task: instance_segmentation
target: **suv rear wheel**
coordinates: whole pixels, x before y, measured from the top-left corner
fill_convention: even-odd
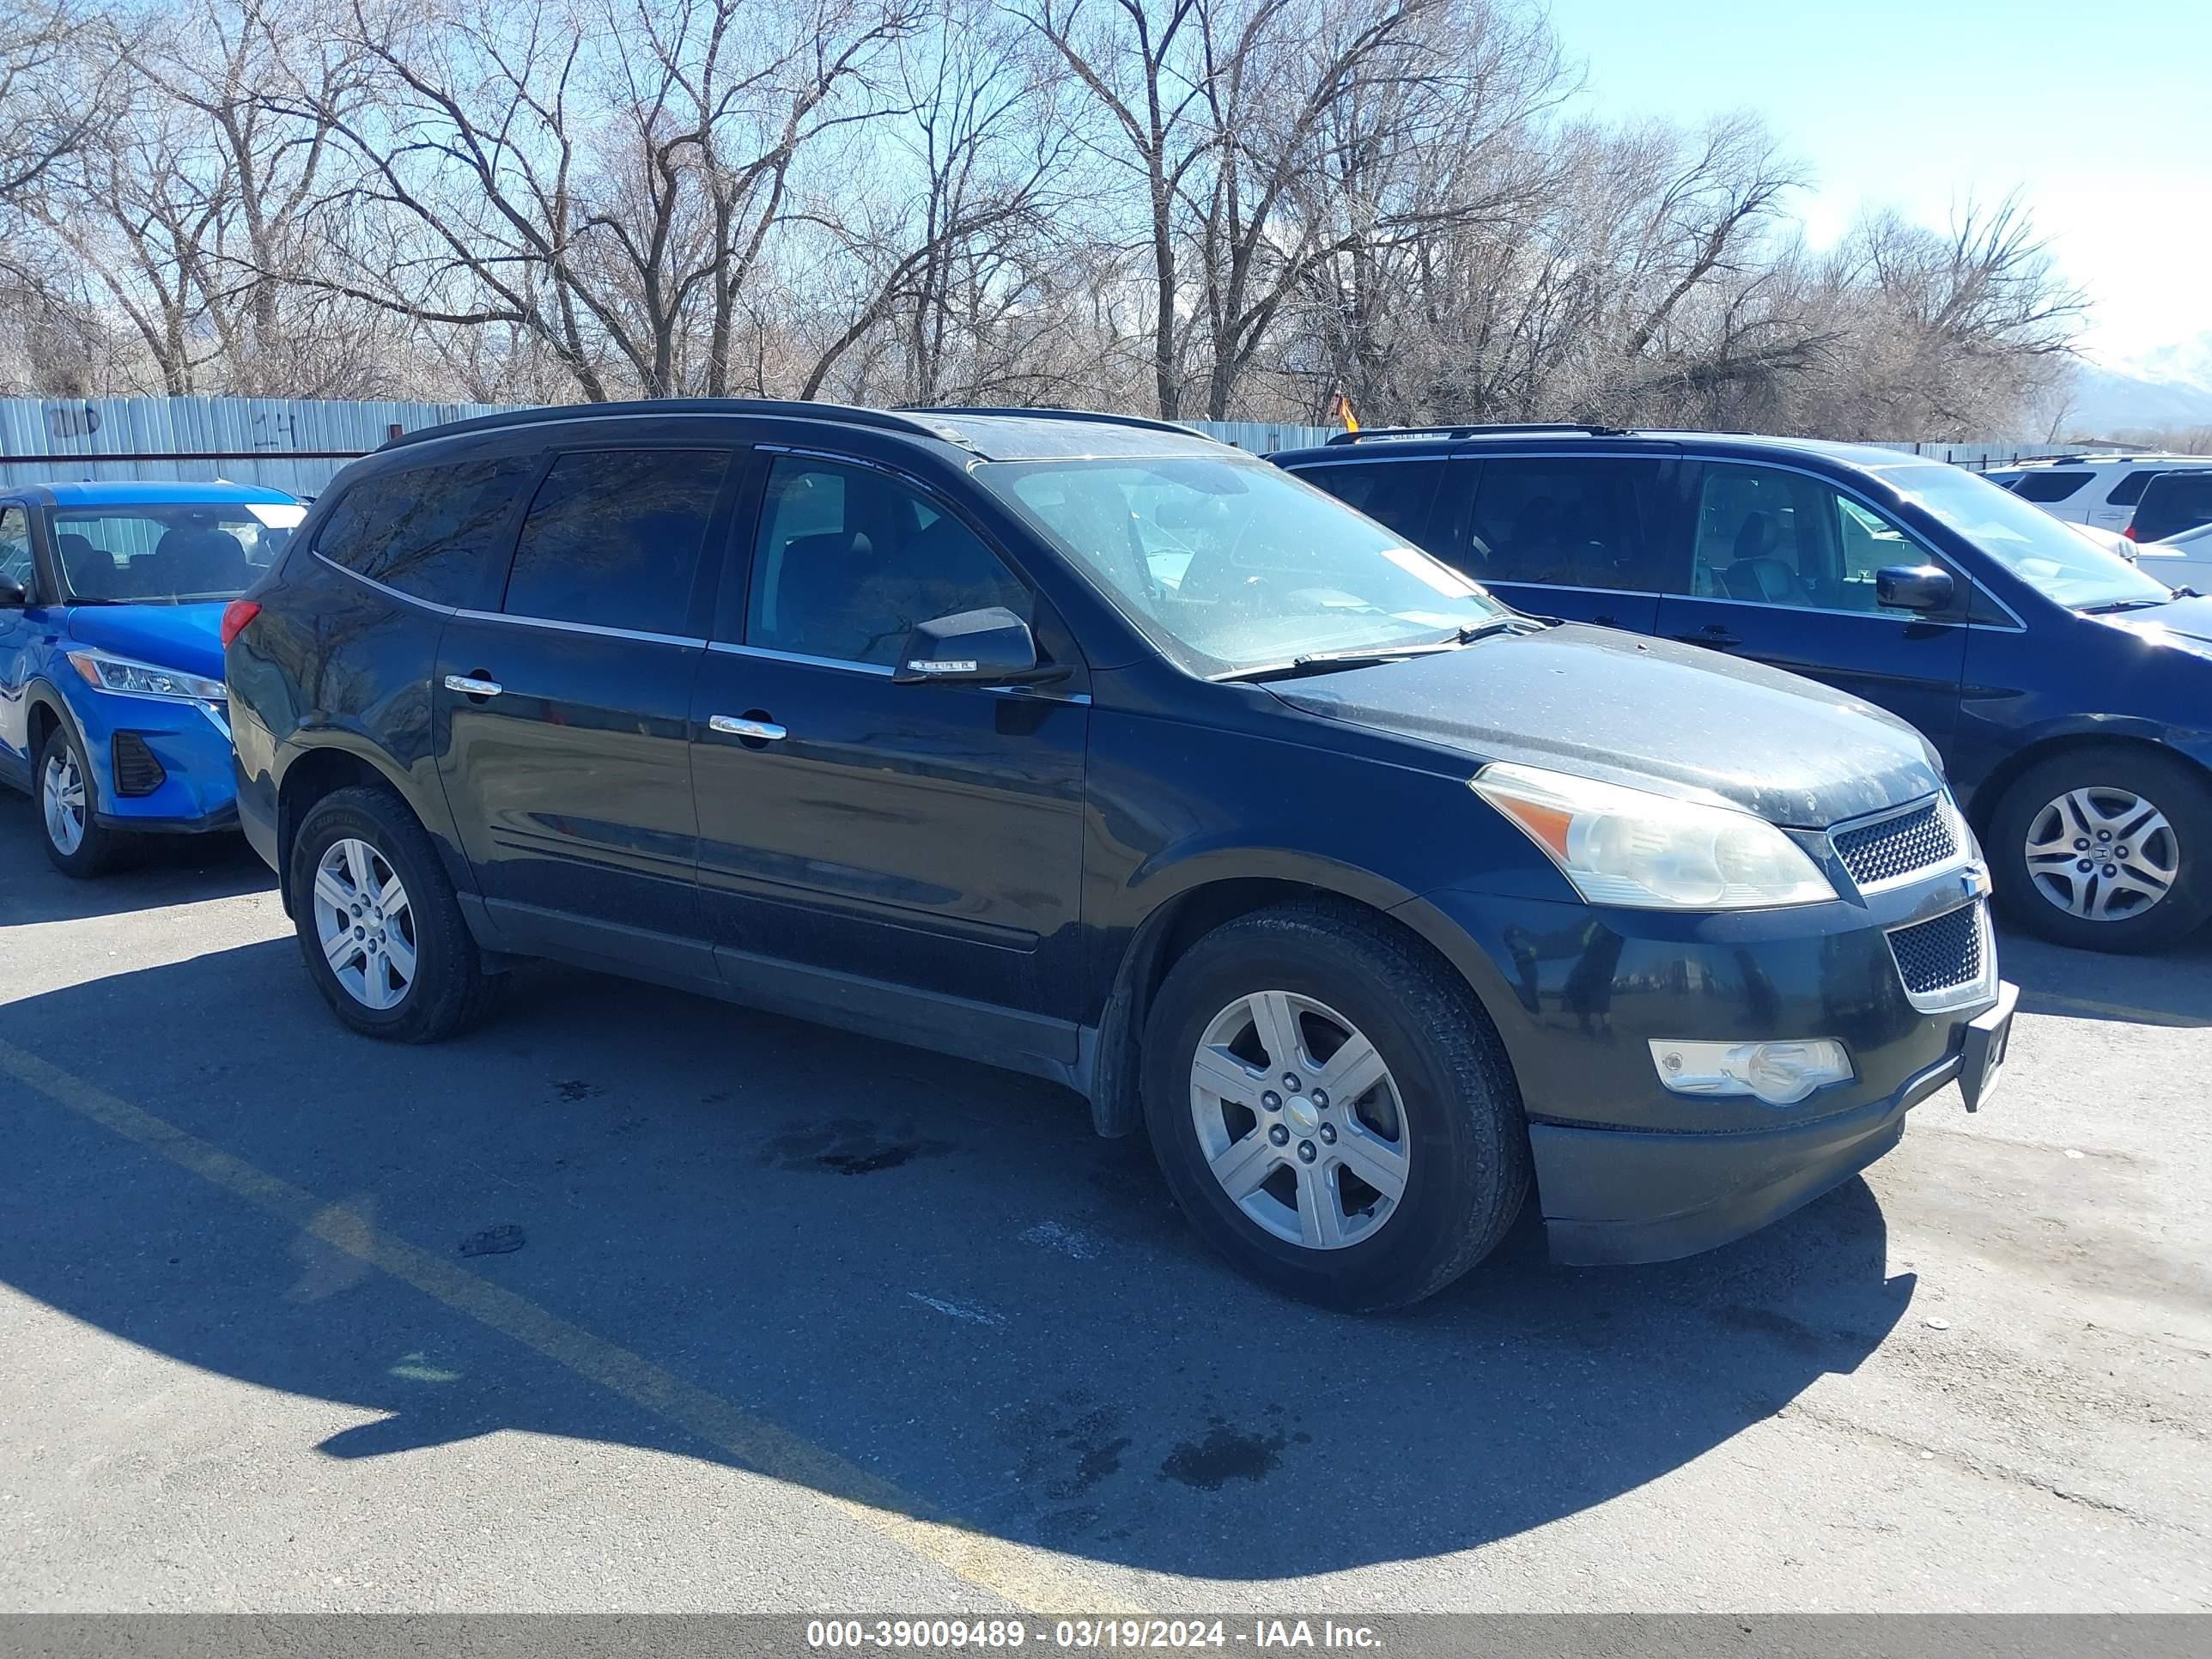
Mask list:
[[[1267,910],[1224,924],[1190,947],[1162,984],[1146,1028],[1144,1094],[1149,1133],[1171,1191],[1203,1235],[1246,1273],[1287,1292],[1334,1307],[1369,1310],[1406,1305],[1438,1291],[1492,1251],[1515,1220],[1528,1188],[1528,1149],[1516,1089],[1496,1034],[1462,981],[1413,941],[1358,912],[1318,905]]]
[[[2057,943],[2104,951],[2142,951],[2165,948],[2186,936],[2212,915],[2212,787],[2184,762],[2127,748],[2083,748],[2062,753],[2032,766],[2007,791],[1991,820],[1990,854],[1995,864],[1999,894],[2014,921]]]
[[[427,1042],[454,1035],[478,1018],[492,1000],[497,981],[483,972],[479,953],[429,838],[401,799],[380,787],[354,787],[336,791],[311,807],[293,843],[290,869],[295,927],[310,975],[338,1018],[358,1032],[396,1041]]]

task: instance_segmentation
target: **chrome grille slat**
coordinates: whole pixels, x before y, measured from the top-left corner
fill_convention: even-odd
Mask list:
[[[1924,921],[1892,930],[1887,934],[1898,971],[1911,1001],[1926,1010],[1970,1000],[1987,988],[1994,967],[1994,949],[1989,929],[1985,902],[1978,899]]]

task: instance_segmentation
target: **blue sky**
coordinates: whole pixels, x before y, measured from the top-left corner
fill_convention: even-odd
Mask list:
[[[2132,0],[2123,5],[1985,0],[1549,0],[1548,9],[1565,51],[1586,68],[1588,112],[1614,120],[1650,113],[1689,121],[1735,107],[1758,111],[1817,180],[1796,204],[1815,242],[1833,240],[1863,204],[1890,204],[1939,227],[1967,194],[1992,202],[2019,188],[2067,276],[2097,302],[2083,345],[2092,357],[2118,362],[2212,331],[2212,0]]]

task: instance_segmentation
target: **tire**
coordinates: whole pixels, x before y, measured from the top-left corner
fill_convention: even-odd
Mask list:
[[[32,790],[42,845],[50,861],[63,873],[85,880],[109,872],[129,845],[129,836],[98,823],[98,786],[82,748],[70,727],[58,722],[42,744],[33,766]],[[65,802],[50,799],[50,783],[76,795],[74,812]],[[74,844],[63,845],[74,834]]]
[[[2167,948],[2191,933],[2212,915],[2212,783],[2186,762],[2148,750],[2112,746],[2070,749],[2033,765],[2008,787],[1990,820],[1989,848],[1998,898],[2008,921],[2057,944],[2108,952],[2145,952]],[[2172,878],[2155,897],[2143,890],[2168,871]],[[2039,860],[2031,850],[2038,845],[2052,850]],[[2146,827],[2144,810],[2158,814]]]
[[[1515,1079],[1494,1029],[1462,979],[1419,943],[1355,908],[1316,903],[1270,909],[1231,921],[1204,936],[1176,962],[1156,996],[1145,1033],[1143,1094],[1149,1134],[1172,1195],[1206,1240],[1246,1273],[1285,1293],[1334,1308],[1369,1311],[1406,1306],[1436,1292],[1491,1253],[1516,1220],[1530,1186],[1528,1136]],[[1386,1076],[1353,1101],[1321,1099],[1320,1090],[1352,1045],[1323,1054],[1335,1030],[1367,1039]],[[1261,1033],[1262,1013],[1286,1006],[1297,1021],[1296,1041],[1310,1076],[1287,1080]],[[1266,1085],[1261,1102],[1233,1104],[1194,1077],[1202,1042],[1209,1049],[1208,1076],[1232,1091]],[[1240,1200],[1215,1174],[1242,1158],[1234,1179],[1249,1189]],[[1381,1174],[1373,1186],[1357,1178],[1381,1169],[1403,1177],[1394,1200]],[[1402,1162],[1375,1161],[1393,1127]],[[1243,1080],[1220,1066],[1224,1053],[1244,1071]]]
[[[480,953],[428,836],[401,799],[385,788],[368,785],[337,790],[312,806],[294,840],[289,871],[296,927],[308,973],[339,1019],[356,1031],[393,1042],[432,1042],[453,1036],[480,1019],[495,996],[497,980],[483,972]],[[351,953],[335,954],[324,945],[325,927],[337,915],[328,899],[339,892],[361,902],[346,908]],[[385,911],[389,878],[398,878],[402,902]],[[333,861],[331,890],[317,887],[326,858]]]

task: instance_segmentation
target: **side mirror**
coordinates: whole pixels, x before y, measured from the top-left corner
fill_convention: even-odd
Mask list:
[[[0,610],[24,608],[28,602],[26,589],[15,578],[0,574]]]
[[[1946,571],[1934,565],[1901,566],[1882,567],[1875,575],[1876,598],[1881,605],[1918,611],[1934,611],[1947,609],[1953,602],[1955,590],[1952,576]]]
[[[941,617],[916,625],[908,635],[892,676],[894,684],[910,684],[937,682],[979,684],[1033,684],[1063,677],[1068,670],[1057,665],[1040,664],[1031,629],[1019,617],[1004,607],[990,607]]]

